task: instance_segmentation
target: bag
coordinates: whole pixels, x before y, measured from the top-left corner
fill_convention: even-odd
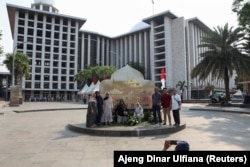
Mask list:
[[[176,96],[173,96],[174,100],[178,103],[180,109],[180,101],[177,101],[175,97]]]

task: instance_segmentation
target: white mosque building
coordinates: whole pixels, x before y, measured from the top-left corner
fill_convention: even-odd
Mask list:
[[[80,88],[73,76],[79,71],[86,68],[90,65],[111,65],[120,68],[127,64],[129,61],[140,62],[145,68],[145,78],[150,79],[159,87],[161,87],[161,79],[160,81],[161,70],[164,69],[166,78],[165,83],[165,87],[175,87],[178,81],[186,81],[188,88],[185,93],[185,98],[191,99],[191,91],[197,89],[203,89],[202,87],[208,83],[215,85],[217,87],[223,87],[223,83],[218,81],[212,81],[208,78],[206,81],[200,82],[196,79],[191,80],[189,75],[191,70],[199,61],[199,54],[203,52],[202,48],[197,48],[201,37],[212,30],[197,18],[186,19],[183,17],[178,17],[169,11],[167,11],[145,18],[129,32],[115,37],[104,36],[99,33],[82,30],[86,21],[87,20],[80,17],[71,16],[60,14],[58,9],[54,5],[54,0],[35,0],[30,8],[11,4],[7,4],[8,13],[10,26],[14,43],[13,44],[14,52],[22,52],[29,56],[30,60],[30,71],[31,77],[24,80],[22,86],[24,99],[32,97],[64,97],[65,100],[73,100]]]

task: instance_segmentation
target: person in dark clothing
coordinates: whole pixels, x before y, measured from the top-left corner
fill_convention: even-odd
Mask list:
[[[159,92],[157,86],[154,90],[155,92],[152,96],[152,102],[153,118],[153,122],[156,123],[157,123],[157,117],[158,115],[158,120],[160,124],[162,123],[161,112],[160,113],[161,105],[160,107],[161,103],[161,94]]]
[[[115,111],[117,115],[117,122],[119,123],[123,123],[125,122],[128,115],[128,110],[126,105],[123,99],[121,99],[118,104]]]
[[[97,111],[96,121],[96,125],[99,126],[101,125],[101,120],[103,112],[103,99],[100,95],[100,93],[101,92],[97,91],[95,92],[96,96],[97,106],[98,113]]]
[[[87,102],[87,100],[86,93],[83,98],[83,103],[86,104]]]

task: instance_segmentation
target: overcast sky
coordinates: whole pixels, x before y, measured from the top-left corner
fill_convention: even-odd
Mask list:
[[[139,22],[143,19],[158,13],[169,10],[178,17],[183,17],[186,19],[196,17],[211,28],[219,26],[224,26],[226,22],[231,26],[237,26],[236,14],[231,11],[233,0],[55,0],[55,8],[59,9],[59,13],[88,19],[81,29],[94,31],[111,37],[128,32]],[[7,12],[6,3],[29,7],[30,7],[34,0],[0,0],[0,29],[3,35],[0,43],[4,48],[5,53],[12,52],[13,44]]]

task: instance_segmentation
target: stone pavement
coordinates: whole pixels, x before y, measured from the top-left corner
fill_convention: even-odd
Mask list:
[[[222,107],[220,106],[216,107],[204,105],[199,105],[201,106],[196,106],[190,107],[190,110],[206,111],[224,112],[239,113],[250,114],[250,108],[246,108],[234,107]]]
[[[145,137],[102,137],[76,133],[68,130],[66,127],[69,123],[81,123],[86,121],[86,105],[79,103],[55,102],[26,102],[19,107],[8,107],[5,102],[0,102],[0,112],[3,113],[0,117],[0,167],[82,167],[89,166],[96,167],[100,166],[105,167],[113,167],[113,150],[161,150],[165,139],[180,139],[189,142],[191,150],[250,150],[249,137],[250,139],[250,115],[238,113],[205,111],[197,110],[190,110],[190,108],[196,108],[200,107],[207,108],[202,104],[183,104],[181,112],[181,121],[186,124],[186,129],[176,133]],[[14,110],[18,111],[33,110],[36,112],[13,112]],[[54,109],[56,110],[42,111],[39,109]],[[175,149],[172,146],[170,150]]]

